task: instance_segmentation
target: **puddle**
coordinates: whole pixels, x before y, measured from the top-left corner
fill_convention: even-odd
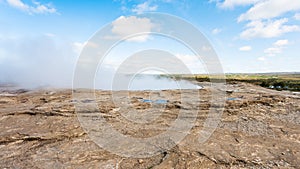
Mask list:
[[[148,103],[162,104],[166,104],[168,101],[169,100],[164,100],[160,99],[156,100],[142,99],[141,102]]]
[[[236,100],[241,100],[241,98],[227,98],[227,100],[231,101]]]

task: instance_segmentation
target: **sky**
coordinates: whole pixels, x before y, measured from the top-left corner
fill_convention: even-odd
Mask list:
[[[141,29],[145,31],[150,31],[155,28],[152,23],[134,16],[148,12],[155,12],[164,13],[176,16],[195,26],[206,37],[217,54],[225,73],[287,72],[300,72],[299,46],[300,42],[300,0],[294,0],[161,0],[116,0],[88,1],[78,0],[74,1],[68,0],[0,0],[0,83],[10,82],[21,83],[28,85],[40,85],[55,84],[63,86],[68,86],[72,80],[76,63],[84,46],[95,33],[109,24],[113,25],[111,32],[118,34],[126,34],[135,33],[125,28],[130,24],[138,23],[137,30]],[[201,73],[199,63],[193,59],[190,53],[184,49],[180,50],[179,44],[161,38],[144,35],[131,39],[130,46],[133,42],[141,48],[148,46],[158,46],[162,49],[167,49],[174,43],[174,55],[181,59],[196,73]],[[127,45],[122,45],[109,55],[116,55],[107,58],[105,63],[108,69],[116,69],[119,61],[132,51],[126,51]],[[160,43],[155,43],[152,39],[157,39]]]

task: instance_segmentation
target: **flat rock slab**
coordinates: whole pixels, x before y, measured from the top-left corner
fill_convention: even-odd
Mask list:
[[[226,98],[239,98],[237,99],[226,99],[225,108],[217,128],[205,143],[199,143],[199,134],[213,104],[210,100],[212,89],[204,85],[204,89],[194,90],[135,91],[117,91],[112,93],[108,91],[96,91],[94,99],[80,99],[72,97],[72,90],[38,90],[34,91],[22,90],[0,92],[0,168],[126,168],[219,168],[299,168],[300,164],[300,99],[299,94],[285,91],[279,92],[244,83],[227,84]],[[78,113],[90,115],[97,110],[87,108],[84,112],[76,112],[75,103],[90,104],[96,103],[99,114],[118,132],[123,135],[134,138],[147,138],[154,137],[168,130],[182,110],[185,114],[184,118],[195,118],[192,129],[188,131],[187,136],[176,145],[170,140],[170,144],[174,144],[171,149],[162,150],[158,153],[147,158],[133,158],[121,156],[102,148],[96,144],[78,120]],[[139,147],[130,144],[131,151],[137,151]],[[199,92],[199,98],[194,97],[195,92]],[[177,126],[176,131],[180,133],[181,126]],[[186,98],[184,103],[182,99],[182,92]],[[189,112],[197,112],[195,117]],[[155,103],[156,100],[163,100],[163,102]],[[142,100],[152,100],[147,102]],[[94,132],[98,132],[97,127]],[[116,141],[115,146],[119,146]],[[133,114],[132,109],[136,110]]]

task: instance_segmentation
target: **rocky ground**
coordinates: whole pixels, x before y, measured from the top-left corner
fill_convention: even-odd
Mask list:
[[[209,108],[214,105],[210,102],[212,89],[203,82],[204,88],[199,90],[170,90],[150,92],[134,91],[128,93],[124,91],[114,92],[114,100],[112,100],[111,93],[107,91],[97,91],[95,100],[82,100],[74,99],[71,90],[44,89],[40,90],[22,90],[0,89],[0,168],[181,168],[299,168],[300,164],[300,93],[284,91],[275,91],[244,83],[232,83],[227,85],[225,108],[217,128],[211,136],[203,143],[198,142],[199,134],[209,113]],[[78,102],[89,104],[93,102],[97,102],[99,113],[118,132],[131,138],[146,138],[153,137],[167,130],[178,116],[179,111],[183,111],[187,113],[196,112],[196,116],[192,128],[184,139],[170,149],[160,149],[158,153],[147,158],[132,158],[116,154],[100,147],[93,141],[85,127],[94,122],[81,125],[77,117],[78,113],[86,114],[93,113],[93,109],[82,112],[75,111],[75,106]],[[146,115],[149,111],[160,111],[159,114]],[[182,102],[180,96],[184,92],[187,101]],[[199,92],[200,99],[194,97],[195,92]],[[136,110],[136,114],[129,113],[130,108]],[[132,145],[133,152],[136,147]],[[163,103],[155,103],[159,100]],[[113,145],[119,145],[115,141]]]

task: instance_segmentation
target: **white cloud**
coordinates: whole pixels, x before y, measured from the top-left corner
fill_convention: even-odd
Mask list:
[[[271,47],[266,49],[265,48],[264,53],[270,56],[276,56],[274,55],[278,54],[282,53],[282,48],[278,47]]]
[[[225,1],[221,3],[219,1],[218,5],[219,7],[224,8],[234,8],[236,6],[242,6],[254,4],[260,0],[225,0]]]
[[[156,11],[158,7],[157,5],[151,6],[150,5],[148,1],[145,2],[141,4],[136,5],[132,10],[132,12],[139,14],[146,12]]]
[[[56,35],[52,33],[45,33],[44,35],[51,37],[55,37]]]
[[[80,54],[83,48],[87,43],[88,42],[82,42],[84,43],[79,42],[76,42],[72,43],[72,45],[73,50],[76,54]]]
[[[32,12],[37,13],[56,13],[56,9],[47,5],[37,4],[38,5],[34,8],[30,8],[32,9]]]
[[[258,57],[260,58],[256,58],[261,61],[265,61],[267,59],[264,57]]]
[[[205,51],[211,51],[212,50],[210,46],[208,46],[204,45],[203,47],[202,45],[202,50]]]
[[[142,34],[128,39],[128,41],[143,42],[149,39],[149,33],[155,26],[152,22],[151,24],[151,20],[147,18],[139,18],[135,16],[131,16],[127,17],[121,16],[113,22],[112,23],[113,27],[112,29],[112,33],[118,36],[117,38],[123,38],[130,35],[139,34],[143,33]]]
[[[185,63],[185,65],[191,72],[192,73],[205,73],[204,67],[202,63],[197,56],[188,54],[175,54],[176,57],[181,60],[184,65]]]
[[[242,46],[244,47],[240,47],[239,50],[242,51],[248,51],[252,50],[252,47],[250,46]]]
[[[294,16],[294,17],[296,20],[300,20],[300,13],[296,13]]]
[[[233,8],[237,6],[247,6],[245,5],[252,6],[248,10],[240,15],[237,20],[238,22],[247,21],[245,29],[239,36],[244,39],[259,38],[269,38],[276,37],[280,36],[285,33],[299,31],[300,27],[297,25],[288,25],[288,18],[283,18],[283,14],[296,12],[300,10],[300,1],[298,0],[239,0],[210,0],[210,2],[216,3],[218,7],[223,8]],[[294,15],[294,19],[300,20],[300,12]]]
[[[288,45],[289,41],[286,39],[282,39],[284,40],[280,40],[276,41],[273,45],[275,46],[279,46],[277,47]]]
[[[238,19],[239,23],[240,21],[251,20],[269,19],[274,18],[280,16],[285,13],[292,11],[300,10],[300,1],[298,0],[265,0],[257,3],[245,13],[241,15],[240,16]]]
[[[243,31],[240,35],[240,37],[244,39],[259,38],[266,38],[277,37],[285,33],[298,31],[300,30],[299,26],[295,25],[286,25],[285,23],[289,22],[287,18],[284,18],[273,21],[263,21],[255,20],[257,21],[252,21],[246,25],[246,30]]]
[[[222,30],[218,28],[216,28],[212,30],[212,34],[217,34],[221,32]]]
[[[264,50],[264,53],[268,55],[269,56],[274,56],[278,54],[282,53],[284,46],[288,45],[289,43],[290,42],[286,39],[282,39],[284,40],[277,40],[277,41],[273,43],[273,46],[268,48]]]
[[[46,13],[56,13],[57,11],[56,9],[49,4],[42,4],[39,2],[35,1],[34,0],[32,5],[29,5],[24,3],[20,0],[7,0],[7,2],[10,6],[15,8],[26,12],[30,14],[35,13],[39,14]]]
[[[285,46],[289,44],[289,41],[286,39],[280,39],[282,40],[277,40],[276,43],[275,41],[271,47],[267,48],[264,50],[265,56],[263,56],[256,59],[260,61],[264,61],[266,60],[270,57],[278,55],[282,53]]]
[[[11,6],[21,10],[29,10],[29,6],[25,4],[20,0],[7,0],[7,3]]]

